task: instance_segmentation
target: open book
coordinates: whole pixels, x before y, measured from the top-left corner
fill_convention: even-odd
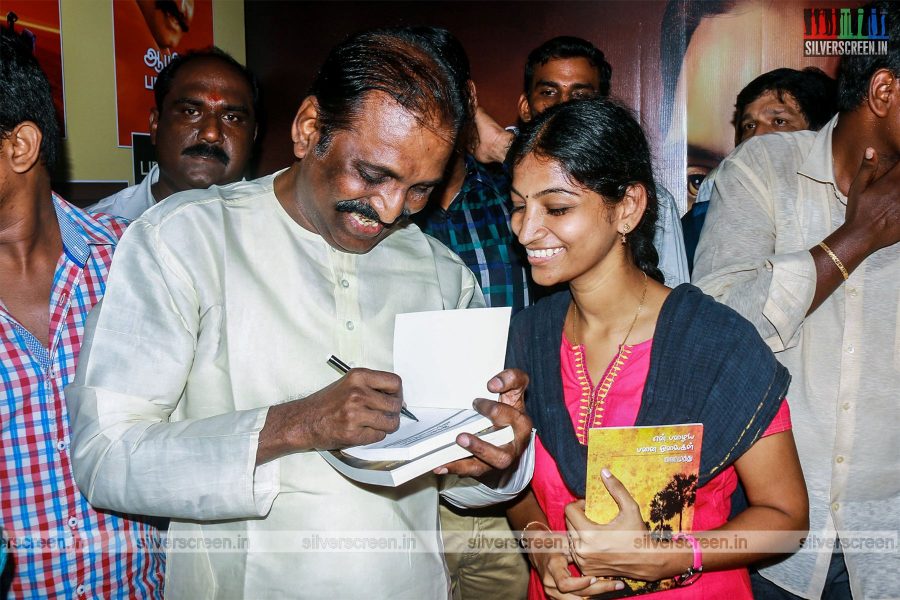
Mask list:
[[[486,383],[503,369],[511,310],[507,308],[485,308],[397,314],[394,337],[394,371],[401,377],[407,408],[418,418],[417,422],[402,416],[399,429],[379,442],[320,454],[336,469],[348,477],[367,483],[396,486],[441,465],[470,455],[469,451],[456,444],[456,437],[462,433],[476,434],[482,439],[495,445],[507,444],[514,438],[512,428],[494,429],[490,420],[473,409],[472,402],[477,398],[497,399],[487,390]]]
[[[362,483],[394,487],[401,485],[437,467],[470,455],[466,449],[453,442],[409,460],[368,461],[352,457],[345,451],[319,452],[331,466],[344,475]],[[494,445],[501,445],[511,442],[514,437],[512,428],[507,426],[499,429],[491,427],[477,434],[479,438]]]
[[[416,408],[415,412],[418,422],[402,416],[399,429],[380,442],[344,449],[342,453],[355,458],[371,461],[408,461],[438,449],[449,444],[454,444],[457,436],[462,433],[476,434],[492,427],[491,420],[473,410],[461,409]]]

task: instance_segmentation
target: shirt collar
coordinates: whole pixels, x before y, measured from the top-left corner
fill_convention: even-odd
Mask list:
[[[152,192],[152,185],[158,182],[160,174],[158,163],[154,165],[144,178],[140,183],[141,193],[147,201],[147,206],[148,208],[156,204],[157,202]]]
[[[113,232],[101,221],[65,201],[53,192],[52,197],[60,231],[65,254],[79,266],[84,266],[91,254],[90,245],[114,245],[117,239]]]
[[[832,151],[832,143],[833,131],[838,119],[837,114],[829,122],[818,131],[808,154],[798,170],[798,174],[818,182],[831,185],[840,200],[846,204],[846,198],[839,192],[834,175],[834,163]]]

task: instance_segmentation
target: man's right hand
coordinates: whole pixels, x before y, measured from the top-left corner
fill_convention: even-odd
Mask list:
[[[269,409],[264,427],[260,432],[256,465],[290,453],[314,449],[328,450],[367,444],[382,440],[387,434],[398,430],[402,400],[402,386],[400,377],[393,373],[363,369],[351,369],[344,377],[310,396],[273,406]]]
[[[900,160],[877,178],[879,159],[874,149],[867,147],[860,167],[849,188],[844,223],[822,241],[839,259],[847,273],[852,273],[869,255],[883,248],[891,246],[900,241]],[[817,244],[809,249],[816,266],[817,284],[807,315],[812,313],[845,282],[841,272],[832,258]]]
[[[845,223],[843,227],[851,230],[864,237],[869,254],[897,243],[900,239],[900,160],[876,179],[880,159],[874,149],[869,148],[849,189]]]

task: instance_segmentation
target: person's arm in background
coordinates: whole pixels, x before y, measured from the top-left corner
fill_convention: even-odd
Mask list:
[[[679,214],[675,201],[670,192],[661,185],[657,184],[658,209],[658,218],[653,243],[657,250],[659,257],[659,267],[665,278],[665,285],[672,288],[676,287],[681,284],[690,282],[690,275],[688,267],[684,238]]]
[[[777,352],[796,345],[803,322],[843,281],[842,273],[826,252],[815,243],[811,248],[775,254],[776,227],[772,194],[764,177],[770,166],[758,151],[747,152],[758,145],[747,143],[720,165],[711,198],[709,210],[697,250],[693,278],[696,284],[718,300],[730,306],[751,321],[772,350]],[[873,180],[875,157],[865,160],[852,186],[848,197],[846,222],[823,240],[841,260],[849,274],[873,251],[897,242],[900,217],[897,213],[896,190],[900,188],[900,170],[896,166],[877,180]]]
[[[479,106],[476,106],[475,122],[478,138],[478,143],[472,153],[478,162],[485,163],[497,162],[504,163],[509,149],[515,137],[515,133],[502,127]]]
[[[857,174],[849,190],[845,222],[822,241],[841,262],[848,274],[853,272],[871,253],[900,242],[900,161],[879,178],[875,179],[878,166],[878,158],[874,150],[868,148]],[[809,249],[816,266],[817,284],[808,314],[812,314],[845,280],[837,264],[824,248],[817,245]]]
[[[765,155],[748,153],[748,148],[757,147],[751,139],[720,164],[710,200],[706,219],[695,256],[693,282],[706,293],[734,309],[751,322],[773,351],[781,351],[796,344],[801,326],[811,302],[815,287],[815,269],[811,255],[805,248],[777,255],[775,251],[775,227],[774,200],[764,175],[770,167],[765,161]]]

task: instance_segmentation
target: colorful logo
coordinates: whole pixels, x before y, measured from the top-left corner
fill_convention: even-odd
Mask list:
[[[803,10],[804,28],[804,56],[865,55],[887,55],[888,51],[888,16],[884,10],[879,12],[876,8],[807,8]]]

